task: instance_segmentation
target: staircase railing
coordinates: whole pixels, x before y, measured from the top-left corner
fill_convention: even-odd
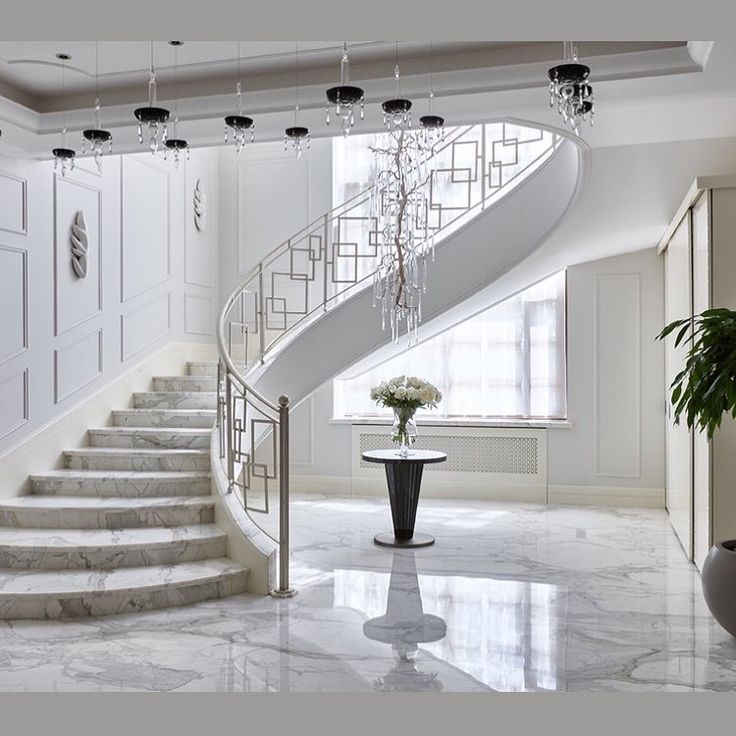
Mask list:
[[[281,396],[276,403],[261,395],[249,380],[278,348],[329,309],[368,285],[375,271],[378,239],[375,221],[370,212],[370,189],[365,189],[311,223],[273,250],[241,280],[225,303],[218,320],[218,419],[220,455],[228,481],[228,492],[238,492],[248,516],[279,546],[279,581],[273,595],[286,597],[294,594],[289,579],[289,397]],[[427,243],[441,240],[521,182],[553,154],[563,139],[555,132],[503,122],[459,127],[450,131],[443,142],[435,146],[429,166],[431,173],[425,204],[429,227]],[[279,531],[276,537],[252,516],[270,512],[270,492],[278,489]],[[262,503],[253,505],[251,497],[255,491],[262,495]]]

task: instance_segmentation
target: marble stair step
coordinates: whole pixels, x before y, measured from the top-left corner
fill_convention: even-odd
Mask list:
[[[187,364],[187,374],[193,376],[199,376],[216,377],[218,365],[217,361],[189,361]]]
[[[212,523],[214,519],[214,500],[212,496],[190,496],[131,498],[104,498],[77,496],[51,496],[29,495],[4,500],[0,502],[0,526],[32,528],[119,529],[153,526],[164,527]]]
[[[204,471],[132,471],[64,469],[34,474],[30,477],[32,494],[44,495],[115,497],[130,497],[204,496],[211,492],[210,472]]]
[[[113,410],[113,426],[142,427],[191,428],[205,428],[210,429],[214,426],[216,418],[216,409],[189,409],[133,408],[135,409]]]
[[[164,449],[89,447],[64,451],[64,466],[69,469],[135,471],[139,472],[154,471],[209,471],[211,466],[209,449]]]
[[[122,567],[139,567],[225,557],[227,536],[216,526],[209,524],[167,528],[159,527],[114,530],[82,529],[44,529],[0,528],[0,568],[15,569],[92,569],[107,570]]]
[[[246,588],[248,569],[238,565],[224,557],[176,564],[121,568],[113,570],[16,571],[10,570],[0,571],[0,619],[47,619],[76,618],[109,614],[133,612],[182,605],[244,592]]]
[[[93,447],[123,447],[146,448],[179,448],[198,449],[209,448],[210,444],[211,430],[196,428],[161,428],[139,427],[107,427],[88,430],[89,445]]]
[[[199,376],[154,376],[152,380],[152,385],[154,391],[215,392],[217,389],[217,381],[215,377]]]
[[[138,408],[181,409],[216,409],[217,403],[217,393],[200,391],[151,391],[147,392],[137,392],[133,394],[133,407]]]

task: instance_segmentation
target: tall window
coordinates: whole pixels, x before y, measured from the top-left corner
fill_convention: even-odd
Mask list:
[[[369,399],[370,388],[383,380],[398,375],[417,375],[437,385],[444,397],[438,408],[430,415],[451,418],[485,418],[506,417],[529,418],[564,418],[566,413],[565,340],[565,272],[562,271],[438,335],[414,346],[357,376],[334,379],[335,415],[345,417],[374,417],[388,415],[388,411],[375,406]]]

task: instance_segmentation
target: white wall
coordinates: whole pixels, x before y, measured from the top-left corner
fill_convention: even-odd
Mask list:
[[[332,208],[332,139],[312,140],[310,149],[298,161],[292,151],[284,151],[282,143],[266,143],[247,145],[238,157],[232,146],[218,148],[219,186],[220,252],[220,305],[226,299],[241,277],[248,273],[262,258],[299,230]]]
[[[177,168],[147,153],[124,157],[105,156],[100,174],[90,159],[80,160],[75,170],[64,177],[54,173],[52,164],[0,157],[0,285],[2,316],[0,328],[0,453],[7,450],[169,341],[212,341],[216,313],[218,218],[210,215],[206,230],[197,231],[193,217],[193,188],[199,178],[213,208],[217,204],[216,156],[213,151],[192,152],[192,159]],[[77,211],[84,211],[89,239],[89,270],[85,279],[76,277],[70,263],[70,227]]]

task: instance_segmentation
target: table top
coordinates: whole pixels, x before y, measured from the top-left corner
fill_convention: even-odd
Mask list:
[[[447,458],[446,453],[429,450],[410,450],[410,454],[406,457],[400,457],[398,449],[383,449],[363,452],[361,456],[363,460],[370,462],[381,463],[391,463],[395,462],[410,463],[437,463],[444,462]]]

